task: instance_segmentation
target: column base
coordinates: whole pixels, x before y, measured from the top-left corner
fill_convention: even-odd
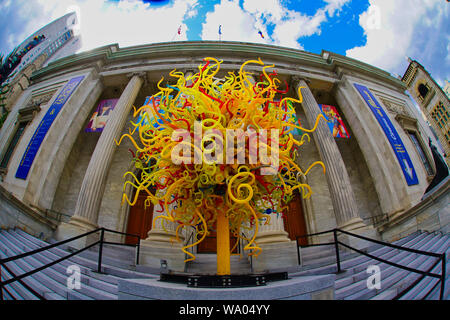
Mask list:
[[[348,232],[355,231],[355,230],[367,228],[367,226],[360,217],[355,217],[357,218],[352,218],[351,220],[347,221],[343,224],[339,226],[338,227],[338,228]]]
[[[288,233],[284,231],[276,230],[272,230],[274,231],[264,231],[258,232],[255,242],[259,244],[257,245],[272,243],[288,242],[292,241],[288,238]]]
[[[166,241],[161,241],[155,240],[150,237],[146,239],[141,241],[140,246],[140,254],[139,259],[140,265],[148,266],[154,268],[161,268],[161,260],[166,260],[167,264],[167,269],[173,271],[184,272],[185,266],[185,253],[181,250],[183,245],[175,240],[171,242],[167,242],[167,234],[165,235]]]
[[[83,225],[79,223],[72,222],[72,218],[69,223],[61,223],[56,230],[54,236],[56,240],[61,241],[66,240],[70,238],[75,237],[88,232],[96,229],[98,227],[91,224],[87,225]],[[99,240],[99,233],[94,233],[76,240],[75,240],[66,244],[69,246],[77,249],[81,249]]]
[[[282,267],[287,269],[298,265],[297,249],[295,241],[287,240],[289,241],[267,243],[263,243],[257,242],[258,245],[262,250],[258,257],[253,257],[252,260],[253,272],[260,272],[269,271],[275,269],[279,270]]]

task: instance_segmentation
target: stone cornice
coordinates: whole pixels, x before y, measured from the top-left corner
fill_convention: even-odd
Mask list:
[[[105,46],[92,50],[73,55],[60,59],[33,73],[31,80],[34,81],[59,71],[90,64],[94,62],[100,62],[103,66],[127,61],[143,59],[174,58],[186,58],[210,56],[220,57],[227,56],[254,59],[259,57],[264,60],[277,60],[294,65],[294,69],[298,67],[307,66],[334,71],[340,69],[354,71],[391,83],[400,89],[406,89],[402,81],[393,77],[387,72],[362,62],[333,53],[325,51],[320,55],[295,49],[276,46],[237,42],[197,41],[189,41],[187,42],[176,42],[152,44],[121,48],[116,44]]]
[[[324,59],[326,59],[329,64],[333,65],[335,71],[340,68],[340,72],[353,71],[372,77],[376,78],[389,83],[393,85],[403,91],[407,90],[405,83],[398,79],[390,75],[390,73],[369,64],[351,58],[327,51],[322,51],[322,55]]]

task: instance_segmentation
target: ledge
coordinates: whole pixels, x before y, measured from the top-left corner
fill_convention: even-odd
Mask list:
[[[269,282],[265,286],[234,288],[192,288],[182,284],[162,282],[156,279],[120,279],[118,285],[118,294],[119,300],[276,300],[312,300],[325,299],[330,300],[334,299],[334,291],[335,275],[322,275],[320,276],[303,276],[281,281]]]
[[[15,208],[22,214],[36,221],[45,225],[51,229],[56,231],[57,224],[48,219],[44,217],[27,205],[18,199],[11,193],[4,188],[4,187],[0,185],[0,200],[3,202],[7,202]],[[0,212],[0,214],[8,214],[5,212]]]
[[[101,61],[106,65],[118,62],[136,59],[151,58],[186,57],[202,57],[206,55],[217,56],[227,53],[236,56],[250,56],[256,59],[257,57],[276,59],[293,63],[300,66],[306,65],[324,69],[331,71],[340,66],[346,69],[353,70],[388,82],[401,89],[406,89],[405,84],[401,81],[393,77],[387,72],[363,62],[340,55],[325,51],[320,54],[311,53],[300,50],[272,45],[237,42],[201,41],[184,41],[182,42],[167,42],[121,48],[116,44],[102,47],[63,58],[51,63],[46,67],[39,70],[33,73],[31,80],[34,81],[58,71],[95,61]]]
[[[398,215],[384,224],[378,227],[377,230],[381,233],[383,233],[390,229],[395,227],[406,221],[406,220],[414,217],[420,214],[427,208],[439,199],[439,198],[448,194],[450,186],[450,175],[448,177],[428,193],[424,195],[420,203],[409,209],[400,215]]]

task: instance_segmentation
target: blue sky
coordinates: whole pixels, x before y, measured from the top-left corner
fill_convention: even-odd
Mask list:
[[[449,52],[450,28],[449,17],[450,3],[444,0],[210,0],[164,0],[160,1],[140,0],[0,0],[0,53],[6,54],[39,28],[70,11],[76,11],[80,21],[78,31],[81,35],[83,44],[82,51],[108,44],[117,43],[122,47],[150,43],[173,41],[219,40],[218,27],[222,25],[222,40],[261,43],[295,48],[319,54],[324,49],[369,63],[394,74],[403,75],[408,65],[406,56],[421,62],[441,86],[449,79],[450,61]],[[264,40],[257,32],[263,32]],[[176,33],[181,25],[181,34]]]

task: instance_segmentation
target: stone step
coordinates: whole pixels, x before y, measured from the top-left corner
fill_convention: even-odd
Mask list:
[[[365,290],[368,290],[366,282],[368,275],[366,272],[366,268],[360,268],[356,265],[353,270],[359,270],[357,273],[352,275],[351,278],[347,277],[345,279],[337,280],[336,283],[336,299],[345,299],[359,297],[362,293],[366,294],[366,299],[370,294]],[[410,263],[414,255],[405,251],[395,255],[389,261],[403,265]],[[384,266],[388,266],[387,264],[381,263],[373,259],[371,264],[380,266],[382,279],[390,275],[393,271],[395,267],[390,267],[386,270],[381,269]],[[412,246],[417,249],[423,249],[427,247],[428,241],[420,241]],[[426,239],[428,240],[436,238],[430,234]],[[341,285],[344,283],[346,285]]]
[[[348,272],[353,274],[351,279],[347,277],[345,280],[337,280],[336,287],[338,289],[343,286],[343,282],[347,282],[350,280],[354,281],[359,280],[362,278],[367,278],[366,270],[369,265],[377,264],[380,268],[387,267],[388,265],[369,258],[369,260],[365,262],[355,266],[351,269],[347,269]],[[410,253],[396,249],[393,249],[380,256],[374,253],[370,253],[373,255],[388,261],[396,262],[405,257]],[[420,245],[424,243],[419,242],[413,244],[410,248],[421,249]]]
[[[195,260],[188,263],[186,270],[187,273],[202,274],[215,274],[217,270],[217,254],[197,254]],[[251,272],[250,262],[244,257],[240,258],[242,257],[233,254],[230,258],[230,266],[232,274],[249,273]]]
[[[123,278],[145,278],[154,277],[154,276],[132,270],[124,269],[106,264],[102,264],[102,272],[107,273],[111,275]],[[97,271],[98,265],[98,259],[92,260],[81,257],[77,255],[70,258],[69,260],[72,264],[74,263],[84,267],[89,270],[93,270]],[[22,230],[18,229],[17,228],[16,232],[30,239],[35,243],[41,246],[45,246],[49,244],[28,234]],[[55,254],[60,257],[65,256],[69,254],[68,252],[63,250],[57,247],[49,250],[51,252]]]
[[[27,277],[23,281],[27,283],[31,288],[43,296],[46,297],[47,294],[51,293],[55,293],[61,296],[65,299],[70,300],[76,299],[81,300],[89,300],[93,299],[77,292],[68,293],[68,287],[63,287],[53,280],[41,272],[39,272]],[[35,269],[28,264],[28,263],[24,261],[26,259],[19,259],[9,263],[8,266],[16,275],[20,275]],[[0,241],[6,244],[11,251],[8,256],[13,256],[19,254],[13,247],[4,237],[0,232]],[[31,294],[30,292],[25,299],[28,299]]]
[[[348,278],[344,280],[338,280],[336,294],[337,299],[347,299],[351,300],[362,299],[368,299],[378,295],[387,289],[394,290],[399,292],[412,283],[412,275],[414,274],[407,271],[384,263],[373,263],[381,268],[381,274],[382,288],[378,290],[368,290],[366,282],[368,275],[363,271],[353,276],[351,284],[348,283]],[[425,270],[431,266],[434,262],[435,258],[423,255],[419,255],[414,253],[403,252],[388,260],[399,264],[421,270]],[[443,252],[448,246],[449,242],[447,238],[439,235],[431,234],[423,240],[418,242],[413,246],[418,249],[430,252]],[[344,281],[346,285],[342,287],[338,286]]]
[[[399,300],[413,300],[420,299],[425,296],[438,280],[438,279],[430,277],[425,277],[417,284],[403,296]],[[433,273],[440,274],[442,266],[440,262],[438,265],[434,267],[431,271]],[[412,274],[408,276],[410,278],[410,282],[416,281],[421,275],[416,274]],[[448,282],[449,277],[450,267],[447,263],[446,268],[446,278]],[[440,292],[440,283],[438,286]]]
[[[93,288],[103,290],[112,294],[117,295],[117,282],[113,284],[103,281],[99,281],[95,278],[91,278],[86,271],[81,273],[81,282]],[[64,276],[63,282],[67,277],[67,273],[68,267],[74,265],[66,260],[54,265],[49,268],[53,270]],[[60,257],[55,256],[52,258],[45,256],[43,252],[32,256],[43,264],[47,264],[58,259]],[[25,242],[27,241],[22,238],[22,243],[27,243],[29,249],[31,249],[26,251],[31,251],[39,248],[37,245]],[[15,241],[19,241],[19,236],[15,239],[11,236],[10,240]],[[9,232],[13,236],[18,234],[10,231]],[[82,266],[76,265],[81,271]]]
[[[85,283],[82,283],[81,288],[72,290],[67,287],[67,280],[68,274],[62,274],[53,268],[49,267],[40,272],[30,275],[35,279],[39,279],[40,283],[52,291],[64,297],[68,298],[72,296],[76,299],[84,299],[88,298],[103,300],[117,299],[117,296],[107,292],[103,289],[97,289],[90,286]],[[20,259],[14,261],[16,265],[26,272],[30,271],[45,265],[33,256],[39,256],[40,253],[37,254]],[[1,233],[0,238],[5,242],[15,255],[25,252],[14,245],[11,235],[7,233]],[[26,250],[27,252],[32,250]]]

